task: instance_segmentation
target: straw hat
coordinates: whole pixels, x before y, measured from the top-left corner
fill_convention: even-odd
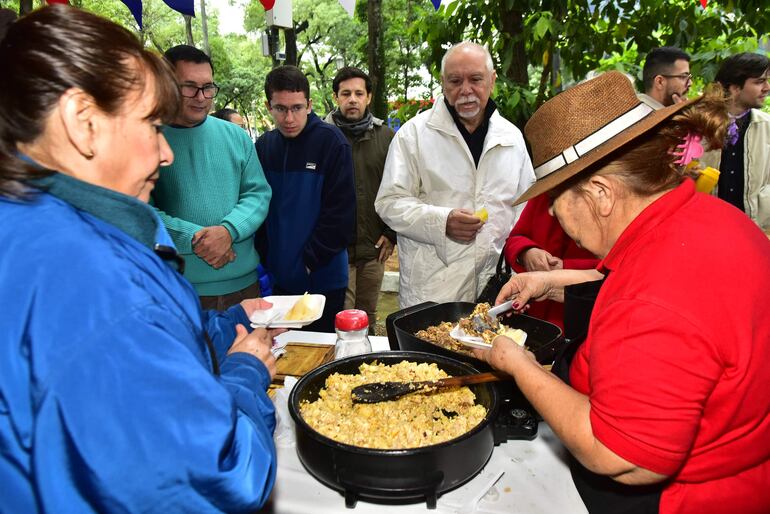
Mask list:
[[[543,104],[533,115],[525,127],[525,134],[531,146],[535,174],[538,180],[515,201],[516,205],[548,191],[584,170],[612,152],[649,131],[699,99],[683,102],[657,110],[639,101],[630,81],[621,72],[611,71],[576,86],[560,94]]]

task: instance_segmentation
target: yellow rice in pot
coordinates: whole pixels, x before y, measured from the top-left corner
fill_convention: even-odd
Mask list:
[[[372,382],[433,380],[449,376],[434,363],[418,363],[403,361],[392,366],[379,363],[363,364],[359,367],[360,374],[353,375],[333,374],[328,377],[316,400],[312,402],[304,401],[300,406],[300,412],[304,420],[316,431],[336,441],[360,447],[383,449],[406,449],[432,445],[453,439],[470,431],[483,420],[487,412],[484,406],[475,404],[475,394],[467,387],[452,388],[428,394],[409,394],[396,400],[372,404],[352,404],[351,391],[354,387]]]

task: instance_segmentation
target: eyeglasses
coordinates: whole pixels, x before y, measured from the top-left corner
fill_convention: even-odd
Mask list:
[[[692,74],[690,73],[683,73],[681,74],[671,75],[663,74],[660,75],[666,78],[678,78],[686,82],[687,81],[691,81],[692,79]]]
[[[290,112],[295,115],[299,114],[303,110],[307,109],[307,105],[298,104],[288,107],[281,105],[271,105],[271,110],[275,111],[278,115],[285,116]]]
[[[192,85],[183,84],[180,87],[181,96],[189,98],[195,98],[200,90],[206,99],[212,99],[216,97],[220,88],[215,84],[209,84],[199,87]]]

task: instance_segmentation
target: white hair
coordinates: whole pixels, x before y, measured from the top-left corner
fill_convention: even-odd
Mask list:
[[[451,46],[445,53],[441,61],[441,76],[445,75],[444,74],[446,61],[451,54],[457,50],[468,47],[474,49],[481,50],[485,56],[485,62],[487,69],[490,73],[494,71],[494,67],[491,55],[487,48],[484,46],[474,42],[466,40]]]

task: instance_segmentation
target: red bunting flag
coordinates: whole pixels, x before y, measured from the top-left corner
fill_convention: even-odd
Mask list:
[[[273,9],[275,2],[275,0],[260,0],[260,2],[263,6],[266,11],[269,10]]]
[[[69,1],[67,0],[46,0],[46,3],[50,5],[55,4],[69,4]]]
[[[700,2],[703,8],[705,9],[707,5],[707,0],[700,0]]]

